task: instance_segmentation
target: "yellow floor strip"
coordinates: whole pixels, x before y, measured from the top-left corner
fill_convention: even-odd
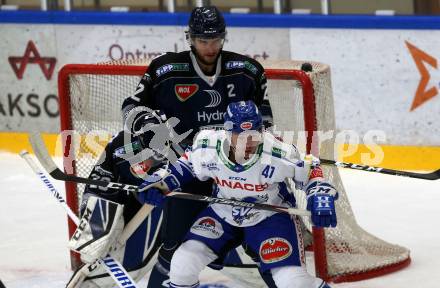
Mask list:
[[[384,145],[379,145],[383,152],[383,156],[381,153],[373,152],[364,145],[358,145],[356,152],[353,155],[341,157],[345,153],[338,152],[340,156],[338,160],[341,161],[361,164],[401,170],[417,170],[430,171],[440,169],[440,146],[406,146]],[[349,151],[347,146],[340,145],[339,150]],[[368,161],[368,159],[375,159],[372,161]]]
[[[345,145],[338,146],[338,160],[341,161],[368,165],[401,170],[419,170],[430,171],[440,169],[440,146],[406,146],[382,145],[373,150],[364,145],[359,145],[354,149]],[[32,152],[27,133],[0,132],[0,151],[6,151],[14,153],[18,153],[24,149]],[[61,156],[60,145],[56,146],[57,134],[43,134],[43,139],[48,148],[50,154],[53,155]]]
[[[5,151],[13,153],[18,153],[25,149],[33,154],[32,148],[29,142],[28,137],[28,133],[12,132],[0,132],[0,151]],[[42,133],[42,137],[47,147],[49,152],[52,156],[56,154],[55,151],[57,136],[57,134],[52,134]],[[58,156],[62,155],[59,152]]]

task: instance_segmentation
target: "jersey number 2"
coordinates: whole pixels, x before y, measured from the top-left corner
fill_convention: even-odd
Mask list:
[[[273,175],[275,168],[275,167],[268,165],[263,169],[262,174],[262,175],[266,177],[267,178],[271,178]]]
[[[234,88],[235,88],[234,84],[227,84],[228,93],[228,97],[234,97],[237,95],[234,92]]]

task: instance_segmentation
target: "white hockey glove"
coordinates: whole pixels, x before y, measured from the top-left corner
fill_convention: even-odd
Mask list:
[[[90,196],[87,201],[87,205],[85,208],[84,212],[77,229],[70,240],[68,245],[70,249],[77,251],[81,254],[81,260],[86,263],[92,263],[98,258],[106,256],[109,252],[111,246],[115,243],[118,236],[122,231],[124,226],[123,211],[123,205],[94,196]]]
[[[320,159],[310,154],[303,156],[303,160],[297,162],[295,167],[294,170],[294,179],[293,177],[297,189],[304,190],[304,188],[309,181],[310,177],[310,174],[313,168],[318,167],[320,164]]]

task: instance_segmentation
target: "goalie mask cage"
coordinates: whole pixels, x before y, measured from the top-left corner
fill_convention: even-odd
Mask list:
[[[392,272],[407,266],[410,262],[409,250],[403,247],[385,242],[362,229],[357,223],[337,168],[330,166],[323,166],[325,175],[339,191],[339,199],[336,203],[338,222],[337,228],[313,229],[308,218],[302,219],[313,240],[311,247],[317,275],[327,281],[338,282],[356,281],[370,278]],[[317,138],[312,131],[335,131],[335,121],[331,83],[330,68],[324,64],[311,62],[314,71],[305,73],[300,69],[302,62],[296,61],[262,62],[266,70],[269,98],[277,131],[294,131],[282,134],[285,141],[291,141],[295,144],[301,143],[298,148],[314,154],[326,159],[334,159],[334,141],[325,141],[316,149]],[[132,95],[146,68],[146,63],[125,61],[101,64],[70,64],[63,67],[60,72],[58,81],[60,101],[61,130],[73,130],[83,136],[92,131],[104,131],[109,134],[114,134],[122,129],[122,117],[120,109],[123,99]],[[69,156],[70,162],[65,160],[65,170],[87,178],[100,153],[91,151],[83,137],[70,137],[69,142],[63,142],[74,146],[77,152]],[[67,204],[77,213],[84,185],[66,182]],[[305,209],[306,204],[303,191],[295,191],[293,183],[287,183],[296,195],[298,207]],[[78,255],[72,252],[72,267],[77,267],[80,262]],[[69,237],[74,233],[75,225],[69,220]],[[66,169],[69,162],[73,169]]]

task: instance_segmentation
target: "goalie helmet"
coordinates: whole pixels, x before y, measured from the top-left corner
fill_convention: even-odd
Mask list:
[[[138,141],[144,152],[150,152],[145,154],[146,156],[151,154],[152,158],[158,162],[157,164],[167,158],[170,148],[171,132],[165,114],[160,110],[152,110],[146,107],[142,107],[143,109],[135,119],[132,125],[132,132],[131,134],[134,141]]]
[[[196,38],[225,38],[226,34],[226,25],[223,17],[220,11],[214,6],[210,6],[206,7],[196,7],[192,12],[189,21],[189,29],[187,32],[187,37]]]
[[[242,101],[230,103],[227,108],[225,115],[225,120],[224,124],[225,130],[234,132],[239,133],[246,131],[261,131],[263,126],[262,121],[262,116],[259,110],[252,100]]]

